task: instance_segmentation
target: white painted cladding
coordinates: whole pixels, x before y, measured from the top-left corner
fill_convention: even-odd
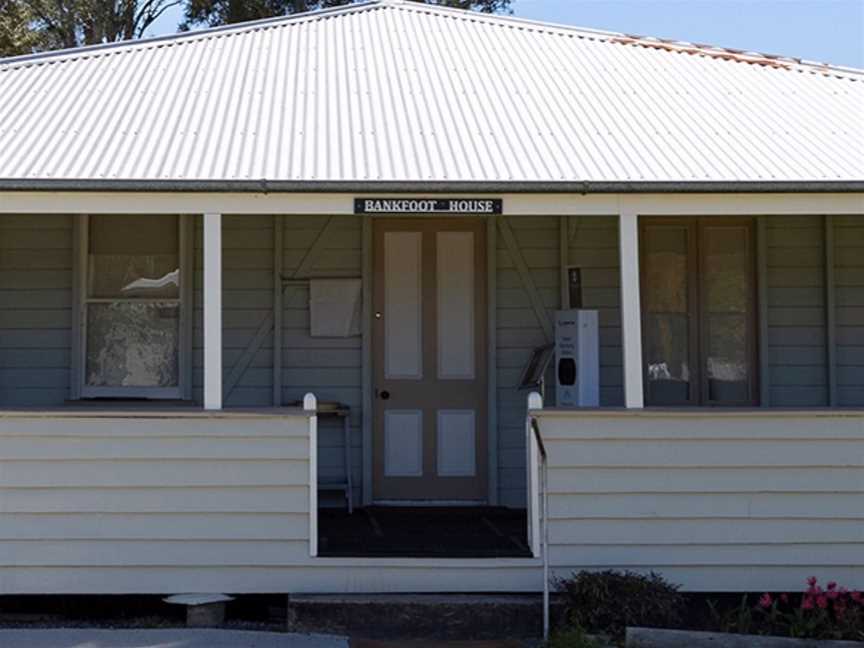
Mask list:
[[[0,63],[0,179],[287,181],[791,181],[864,179],[864,121],[860,120],[864,89],[861,72],[686,43],[674,43],[401,2],[389,1],[143,41],[13,59]]]
[[[40,412],[0,415],[0,594],[132,594],[194,591],[211,592],[313,592],[516,591],[540,587],[535,560],[485,560],[347,559],[310,557],[309,474],[310,419],[303,414],[249,415],[238,412],[206,415],[179,413],[118,415]]]
[[[604,568],[654,570],[689,590],[720,591],[777,591],[801,589],[808,575],[838,581],[849,587],[864,588],[864,413],[705,412],[682,413],[607,411],[568,413],[552,410],[539,415],[539,425],[549,454],[550,558],[554,572],[562,576],[576,570]]]
[[[0,416],[0,593],[143,593],[187,590],[244,592],[539,591],[541,564],[533,559],[446,560],[309,558],[309,422],[305,416],[257,417],[108,417],[54,416],[42,414]],[[628,413],[619,411],[566,413],[546,412],[539,419],[550,458],[551,557],[554,574],[562,576],[581,568],[655,569],[689,590],[780,590],[797,588],[809,574],[840,581],[851,587],[864,587],[864,415],[854,412]]]
[[[161,575],[159,592],[186,591],[197,581],[177,575],[187,568],[224,575],[223,589],[231,590],[229,573],[241,569],[308,562],[310,527],[309,504],[309,460],[310,418],[303,414],[275,413],[258,416],[235,413],[227,417],[183,413],[98,415],[60,414],[7,415],[0,418],[0,593],[142,591],[137,578],[155,568]],[[104,570],[101,583],[79,584],[69,574],[88,569]]]

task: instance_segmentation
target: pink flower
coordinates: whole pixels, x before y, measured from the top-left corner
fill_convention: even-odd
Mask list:
[[[771,595],[768,593],[764,593],[759,600],[758,604],[761,608],[766,609],[771,607],[773,601]]]
[[[828,598],[823,595],[819,595],[816,599],[817,606],[821,609],[826,609],[828,606]]]
[[[833,581],[829,581],[826,586],[828,591],[832,591],[836,589],[837,587],[837,583]]]
[[[789,600],[789,598],[788,594],[784,593],[783,592],[780,596],[781,603],[788,604]]]
[[[813,609],[814,605],[813,596],[805,596],[802,600],[801,609],[808,610]]]
[[[814,587],[818,581],[817,577],[813,576],[807,578],[807,582],[810,587]]]
[[[850,597],[854,602],[859,603],[861,603],[864,598],[863,596],[862,598],[862,593],[858,591],[853,591],[850,593]]]

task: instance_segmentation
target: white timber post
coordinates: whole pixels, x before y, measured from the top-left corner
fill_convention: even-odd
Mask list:
[[[209,410],[222,410],[222,229],[222,218],[220,213],[208,213],[203,215],[203,240],[204,248],[203,271],[204,278],[203,285],[204,369],[204,409]]]
[[[639,239],[638,215],[634,210],[625,207],[620,211],[619,220],[621,303],[625,407],[639,409],[644,408],[640,284]]]
[[[526,419],[527,476],[528,538],[533,557],[539,557],[541,553],[540,490],[540,450],[532,427],[533,419],[531,412],[542,409],[543,401],[541,394],[537,392],[531,392],[528,397],[528,411]]]
[[[316,557],[318,553],[318,488],[317,465],[317,400],[313,393],[307,393],[303,400],[303,407],[309,418],[309,471],[309,552],[311,557]]]

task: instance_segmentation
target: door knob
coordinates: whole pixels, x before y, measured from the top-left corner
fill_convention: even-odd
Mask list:
[[[379,392],[379,397],[383,400],[388,400],[390,397],[390,392],[386,390],[383,390]]]

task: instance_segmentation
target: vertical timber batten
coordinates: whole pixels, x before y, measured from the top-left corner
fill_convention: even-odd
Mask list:
[[[273,223],[273,355],[273,407],[279,407],[282,403],[282,368],[283,346],[283,322],[284,304],[283,297],[284,293],[283,278],[284,242],[284,217],[280,215],[275,215]]]
[[[70,388],[69,399],[74,400],[80,399],[84,377],[84,361],[83,338],[85,325],[84,316],[84,307],[86,284],[85,280],[87,263],[86,254],[88,230],[88,215],[73,215],[73,248],[72,337],[70,347],[71,355],[69,384]]]
[[[838,337],[837,332],[836,287],[835,264],[835,242],[834,217],[827,214],[824,218],[825,288],[826,356],[828,393],[828,405],[835,408],[839,403],[838,389],[837,350]]]
[[[625,407],[633,409],[640,409],[644,407],[640,287],[639,239],[638,216],[634,209],[622,208],[619,218],[619,231],[621,286],[621,304]]]
[[[496,506],[499,501],[499,462],[498,439],[497,354],[497,229],[496,216],[488,216],[486,223],[487,278],[487,412],[489,469],[488,470],[488,492],[487,497],[489,505]]]
[[[222,215],[218,213],[208,213],[203,216],[204,241],[203,276],[204,309],[203,316],[204,342],[204,408],[210,410],[222,410]]]
[[[568,289],[569,242],[570,238],[570,232],[569,223],[570,217],[562,215],[559,219],[559,248],[560,304],[560,308],[565,309],[570,308]]]

